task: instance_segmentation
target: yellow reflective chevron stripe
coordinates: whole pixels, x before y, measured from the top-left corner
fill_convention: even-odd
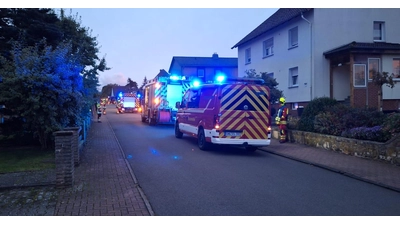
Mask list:
[[[270,107],[269,98],[270,94],[269,89],[265,86],[239,84],[234,84],[230,85],[226,85],[222,90],[220,113],[220,131],[219,138],[244,139],[268,139],[268,128],[270,125]],[[241,132],[241,136],[225,136],[224,130],[232,132]]]

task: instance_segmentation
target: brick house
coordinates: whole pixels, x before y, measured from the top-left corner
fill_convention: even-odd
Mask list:
[[[398,29],[398,15],[400,15],[400,9],[388,8],[281,8],[268,18],[231,48],[238,48],[238,77],[244,76],[246,70],[255,69],[257,73],[266,72],[276,79],[279,84],[277,88],[282,90],[291,109],[291,114],[297,114],[296,110],[300,106],[305,106],[311,100],[318,97],[330,97],[349,104],[355,107],[378,107],[378,87],[373,84],[369,71],[373,69],[394,75],[396,83],[394,88],[382,86],[382,111],[400,111],[400,29]]]

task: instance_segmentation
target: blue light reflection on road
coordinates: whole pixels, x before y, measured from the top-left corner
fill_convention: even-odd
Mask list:
[[[153,148],[149,148],[151,154],[155,156],[161,156],[160,152]],[[167,157],[173,160],[181,160],[182,158],[183,157],[178,155],[174,155],[169,157]]]

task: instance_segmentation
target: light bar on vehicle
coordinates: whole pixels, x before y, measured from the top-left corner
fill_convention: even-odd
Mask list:
[[[197,87],[201,85],[201,82],[198,80],[194,80],[193,83],[193,87]]]
[[[225,81],[227,81],[227,83],[247,83],[260,84],[264,84],[264,80],[259,78],[229,78]]]
[[[219,83],[222,83],[226,78],[226,76],[219,74],[221,75],[217,75],[216,77],[216,81]]]

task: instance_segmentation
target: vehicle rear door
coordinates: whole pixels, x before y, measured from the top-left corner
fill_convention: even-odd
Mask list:
[[[220,115],[219,119],[220,129],[220,138],[247,139],[268,139],[268,128],[270,124],[270,108],[269,97],[270,93],[268,87],[254,84],[227,84],[222,87],[220,99]]]

